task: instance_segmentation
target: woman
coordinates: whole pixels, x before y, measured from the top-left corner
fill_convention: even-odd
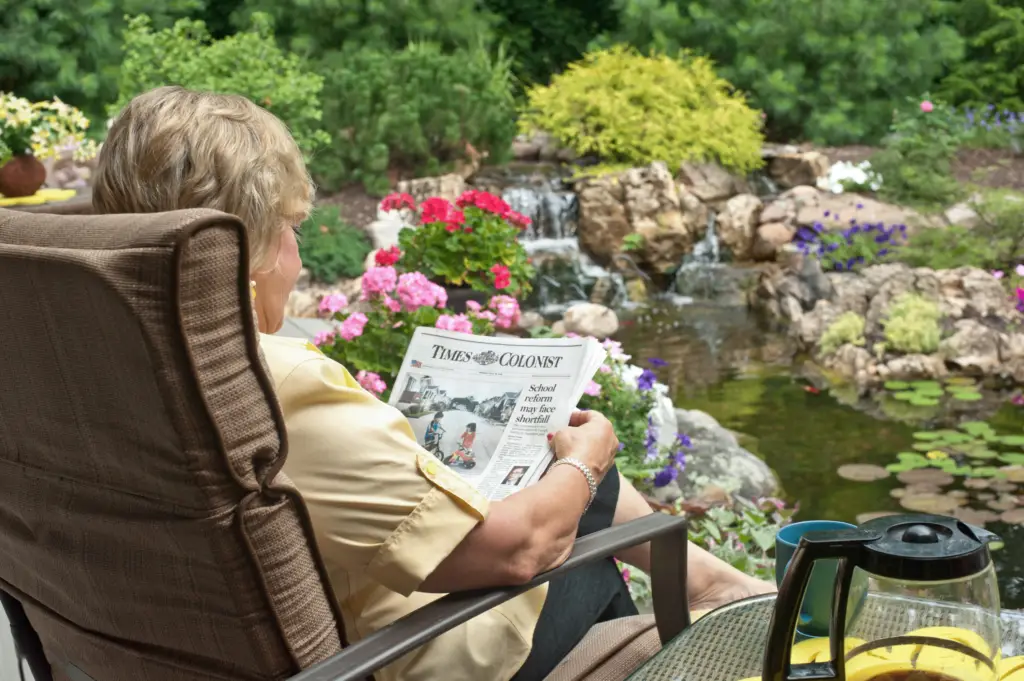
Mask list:
[[[643,499],[613,468],[618,441],[608,420],[595,412],[575,413],[568,427],[550,436],[558,461],[538,483],[491,504],[419,445],[403,415],[363,390],[344,367],[328,359],[309,343],[272,336],[283,324],[285,304],[302,268],[297,245],[299,226],[310,210],[313,189],[298,148],[280,121],[244,98],[163,87],[133,99],[110,128],[94,177],[93,202],[97,213],[158,212],[189,208],[213,208],[239,216],[247,226],[256,316],[264,355],[273,376],[286,423],[290,451],[284,470],[301,491],[308,506],[349,637],[356,640],[451,591],[520,584],[561,563],[571,551],[575,537],[651,513]],[[391,665],[378,679],[414,681],[444,678],[474,680],[542,679],[595,622],[636,612],[611,560],[520,596],[454,630]],[[771,589],[691,546],[688,591],[694,608],[705,608]],[[619,558],[645,571],[650,569],[650,546],[644,545],[626,551]]]

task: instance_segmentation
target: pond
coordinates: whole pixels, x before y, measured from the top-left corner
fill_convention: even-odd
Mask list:
[[[951,429],[966,421],[986,420],[997,432],[1021,435],[1024,430],[1024,408],[1010,404],[1006,395],[985,394],[984,399],[970,404],[921,410],[892,397],[860,399],[848,389],[830,388],[811,364],[796,356],[783,334],[763,327],[742,308],[693,305],[640,311],[625,319],[619,338],[636,360],[658,356],[670,364],[658,373],[669,386],[677,407],[703,410],[737,433],[743,446],[762,457],[776,471],[783,487],[783,498],[800,505],[796,520],[831,519],[855,522],[859,514],[904,511],[892,492],[907,487],[893,475],[871,482],[856,482],[841,478],[837,471],[843,464],[893,464],[899,452],[921,452],[924,448],[914,434],[924,430]],[[1024,526],[996,521],[985,526],[1005,539],[1005,547],[994,553],[1005,608],[1024,608]],[[984,499],[999,495],[964,487],[962,477],[942,491],[962,496],[973,507],[987,508]],[[1012,482],[999,481],[1002,494],[1017,492]]]

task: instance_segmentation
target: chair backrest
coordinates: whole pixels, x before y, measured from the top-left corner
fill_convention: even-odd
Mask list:
[[[284,425],[261,354],[251,308],[245,231],[239,219],[208,209],[149,215],[51,215],[0,210],[0,588],[21,601],[59,680],[77,668],[96,680],[185,681],[281,679],[340,651],[345,636],[301,497],[281,471],[286,452]]]

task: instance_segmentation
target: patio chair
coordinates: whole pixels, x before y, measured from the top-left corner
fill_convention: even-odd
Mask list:
[[[658,514],[580,539],[567,563],[520,587],[452,594],[349,646],[300,493],[280,470],[288,450],[283,421],[259,348],[250,302],[246,234],[238,218],[206,209],[147,215],[84,215],[81,206],[60,216],[60,207],[0,212],[0,591],[18,651],[36,681],[85,681],[343,681],[361,679],[475,615],[582,564],[611,556],[628,546],[653,539],[656,633],[635,617],[595,628],[551,678],[621,678],[655,647],[676,635],[690,623],[685,594],[686,519]],[[605,660],[630,635],[646,652],[629,649]]]

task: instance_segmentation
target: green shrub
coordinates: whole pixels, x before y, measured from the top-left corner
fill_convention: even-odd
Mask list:
[[[879,195],[892,202],[916,206],[925,209],[938,209],[955,203],[967,193],[952,175],[951,163],[959,147],[965,140],[964,119],[945,104],[925,97],[908,99],[902,110],[897,112],[882,150],[871,156],[871,167],[883,177]],[[931,101],[933,111],[922,111],[922,101]]]
[[[671,55],[684,48],[712,57],[723,77],[751,96],[753,104],[767,112],[769,132],[777,139],[806,139],[829,144],[875,141],[883,136],[890,120],[894,94],[918,92],[934,87],[950,64],[956,64],[963,56],[963,41],[952,26],[944,23],[948,4],[942,0],[727,0],[616,0],[621,28],[604,40],[627,42],[644,51],[653,48]]]
[[[364,270],[364,263],[372,248],[366,234],[361,230],[342,221],[338,207],[333,205],[317,207],[301,227],[300,255],[305,267],[309,269],[311,277],[316,280],[331,284],[340,278],[352,278],[360,276]]]
[[[939,94],[952,103],[982,110],[991,105],[998,111],[1008,110],[1012,112],[1024,112],[1024,12],[1020,0],[961,0],[950,4],[949,20],[964,38],[967,46],[965,60],[954,65],[939,87]]]
[[[941,313],[937,304],[916,293],[904,293],[891,302],[887,318],[882,321],[886,349],[904,353],[932,353],[937,350],[941,339],[941,331],[939,325]]]
[[[330,187],[349,181],[361,181],[370,193],[386,194],[390,186],[389,171],[414,174],[435,174],[467,154],[467,142],[481,152],[489,152],[491,161],[502,161],[515,135],[514,110],[510,60],[502,51],[494,56],[483,48],[459,49],[446,55],[437,45],[412,43],[398,52],[366,48],[336,53],[324,59],[321,70],[326,80],[324,118],[326,128],[337,138],[334,147],[319,154],[311,166],[320,184]]]
[[[985,269],[997,269],[998,261],[995,249],[988,239],[972,229],[952,225],[946,227],[932,228],[920,230],[909,239],[907,245],[899,251],[897,259],[912,267],[924,267],[934,269],[952,269],[962,267],[977,267]]]
[[[322,77],[306,69],[299,58],[278,48],[267,16],[258,14],[253,16],[252,30],[214,41],[202,21],[180,20],[170,29],[154,30],[150,18],[144,15],[131,19],[124,39],[124,58],[119,71],[117,100],[108,110],[113,116],[133,97],[154,87],[171,84],[195,89],[242,95],[271,111],[287,125],[303,152],[308,155],[331,139],[320,126]]]
[[[580,155],[594,154],[610,166],[637,166],[660,160],[674,167],[685,161],[718,160],[723,166],[742,173],[761,166],[761,123],[759,113],[748,106],[743,96],[717,75],[709,59],[685,55],[678,60],[663,56],[646,57],[629,48],[619,46],[589,54],[552,79],[551,85],[531,88],[527,93],[528,106],[519,122],[523,130],[546,130]]]
[[[847,311],[841,315],[830,325],[822,336],[820,342],[820,349],[823,355],[831,355],[845,344],[852,344],[858,346],[864,346],[865,342],[864,335],[865,321],[864,317],[852,311]]]
[[[1024,197],[1021,193],[1009,190],[994,190],[986,192],[973,206],[980,217],[980,224],[974,230],[981,238],[985,239],[993,250],[995,261],[992,265],[992,269],[1011,269],[1024,258]]]

